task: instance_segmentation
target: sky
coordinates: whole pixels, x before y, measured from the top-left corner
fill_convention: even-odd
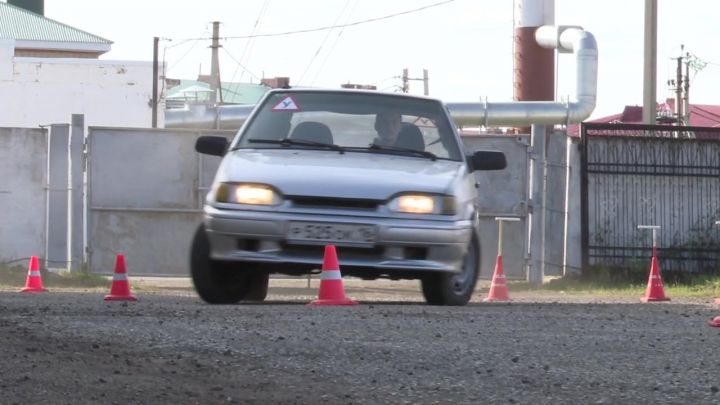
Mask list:
[[[153,37],[160,37],[160,58],[165,61],[168,78],[195,79],[199,72],[210,74],[212,21],[219,21],[221,41],[220,62],[222,80],[258,83],[261,77],[288,76],[292,85],[338,88],[343,83],[372,84],[385,91],[398,91],[403,68],[408,68],[410,78],[421,79],[424,69],[428,70],[430,96],[449,102],[472,101],[505,102],[513,99],[513,48],[514,8],[512,0],[206,0],[199,1],[147,0],[99,1],[95,0],[45,0],[45,16],[113,41],[112,50],[100,58],[108,60],[153,61]],[[625,105],[643,105],[643,36],[644,0],[555,0],[555,25],[580,25],[596,37],[599,53],[597,105],[591,119],[620,112]],[[681,53],[681,48],[709,64],[691,73],[690,101],[694,104],[720,104],[720,50],[716,42],[720,35],[720,3],[716,0],[660,0],[658,5],[657,88],[658,101],[672,96],[667,80],[675,77],[676,59]],[[557,99],[573,98],[575,89],[574,61],[572,54],[560,54],[557,65]],[[421,10],[342,28],[276,36],[247,37],[347,24],[401,13],[434,4],[438,5]],[[423,94],[423,81],[411,80],[410,93]]]

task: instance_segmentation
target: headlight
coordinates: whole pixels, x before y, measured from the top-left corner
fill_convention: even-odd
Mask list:
[[[279,203],[280,199],[277,193],[270,186],[261,184],[227,183],[220,183],[217,189],[215,196],[216,201],[220,202],[241,204],[258,205],[275,205]]]
[[[397,212],[419,214],[440,214],[451,215],[455,213],[454,199],[450,196],[415,194],[404,194],[393,199],[389,205],[390,209]]]

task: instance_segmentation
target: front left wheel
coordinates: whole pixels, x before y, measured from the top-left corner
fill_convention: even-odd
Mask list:
[[[468,303],[474,291],[479,273],[480,259],[480,247],[477,239],[474,236],[468,246],[467,252],[463,261],[461,271],[457,273],[439,273],[429,274],[421,279],[421,283],[422,291],[427,303],[431,305],[460,306]]]

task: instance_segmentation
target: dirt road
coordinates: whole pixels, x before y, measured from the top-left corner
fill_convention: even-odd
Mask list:
[[[11,290],[0,291],[0,390],[3,404],[42,404],[412,404],[560,404],[597,403],[720,404],[720,329],[707,326],[708,319],[720,313],[720,308],[706,300],[673,299],[670,303],[640,304],[636,297],[616,298],[522,293],[512,294],[512,303],[484,304],[479,293],[469,306],[454,308],[425,306],[415,283],[346,283],[348,294],[361,299],[361,306],[316,308],[303,305],[316,294],[316,283],[309,290],[305,280],[273,280],[268,303],[230,306],[208,306],[195,297],[185,280],[149,291],[149,284],[138,283],[138,303],[103,302],[101,291],[59,292],[28,296]]]

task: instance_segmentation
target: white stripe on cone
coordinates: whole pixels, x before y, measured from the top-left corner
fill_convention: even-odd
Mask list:
[[[321,279],[324,280],[338,280],[342,279],[340,270],[323,270],[322,273]]]
[[[126,273],[114,273],[113,277],[113,281],[128,281],[128,277]]]

